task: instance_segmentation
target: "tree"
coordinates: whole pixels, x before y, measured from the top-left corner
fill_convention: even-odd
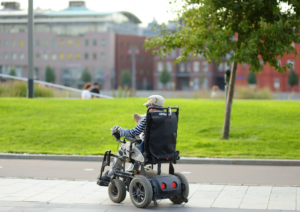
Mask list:
[[[237,64],[245,63],[251,65],[250,71],[257,72],[261,70],[260,58],[266,63],[272,66],[279,72],[286,72],[288,65],[280,66],[277,61],[277,57],[292,53],[298,55],[297,50],[290,44],[295,43],[300,43],[299,37],[300,29],[299,25],[300,13],[300,0],[265,0],[261,1],[253,0],[182,0],[183,2],[181,9],[174,11],[178,14],[178,18],[183,23],[177,27],[178,31],[172,34],[163,26],[161,30],[161,35],[155,38],[148,38],[145,42],[146,50],[153,49],[153,54],[157,54],[160,58],[170,53],[172,49],[181,48],[181,53],[176,62],[185,61],[190,57],[195,57],[201,53],[210,63],[213,60],[220,64],[220,58],[225,56],[230,53],[231,57],[226,58],[228,65],[233,62],[230,79],[223,130],[223,138],[228,140],[229,136],[230,121],[235,82],[236,78]],[[287,9],[283,12],[280,8],[282,3],[286,3]]]
[[[46,82],[50,82],[54,83],[56,78],[56,76],[54,70],[55,69],[53,69],[49,66],[46,67],[45,80]]]
[[[85,68],[82,73],[81,76],[81,80],[86,83],[91,81],[91,75],[88,71],[87,68]]]
[[[293,71],[295,70],[291,70],[291,71],[288,77],[288,83],[292,88],[293,90],[293,86],[298,85],[299,81],[299,76]]]
[[[16,75],[15,69],[11,69],[9,73],[9,75],[13,76],[17,76]]]
[[[249,71],[249,73],[247,77],[247,81],[249,85],[256,85],[257,83],[256,75],[253,73],[255,72]]]
[[[125,70],[121,72],[121,85],[124,86],[129,86],[129,83],[130,85],[132,79],[131,78],[130,72],[127,70]]]
[[[166,84],[171,81],[171,76],[169,72],[167,70],[165,66],[161,73],[159,77],[159,81],[164,85],[164,89],[165,91]]]

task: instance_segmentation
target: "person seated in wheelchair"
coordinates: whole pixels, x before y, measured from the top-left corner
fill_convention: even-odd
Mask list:
[[[111,135],[115,135],[119,140],[121,136],[122,137],[129,137],[134,138],[141,135],[142,134],[142,143],[135,145],[134,144],[132,157],[134,160],[142,162],[144,160],[143,156],[144,148],[144,136],[143,132],[145,131],[146,123],[146,116],[144,116],[141,120],[137,126],[132,129],[125,129],[119,126],[114,126],[111,130]],[[146,105],[147,108],[151,106],[160,107],[164,107],[164,104],[165,100],[162,96],[158,95],[153,95],[148,97],[148,101],[142,105]],[[113,162],[109,171],[103,176],[102,175],[102,180],[106,181],[110,181],[110,179],[113,174],[113,169],[117,170],[121,170],[122,168],[123,161],[119,159],[115,158]],[[121,145],[119,149],[117,154],[121,156],[128,154],[126,150],[129,147],[130,143],[128,142],[126,143]],[[130,166],[125,170],[128,172],[134,171],[139,169],[138,165],[130,164]],[[155,109],[150,109],[149,113],[150,112],[160,111],[159,110]]]

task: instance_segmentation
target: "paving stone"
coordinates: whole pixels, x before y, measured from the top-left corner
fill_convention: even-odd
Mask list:
[[[216,199],[220,193],[219,191],[196,191],[190,199],[190,200],[193,199]]]
[[[223,191],[218,195],[218,199],[243,199],[244,195],[245,195],[245,191]]]
[[[247,203],[242,202],[239,208],[242,209],[267,209],[268,205],[268,202],[264,203],[251,202]]]
[[[24,200],[26,201],[30,201],[45,202],[49,201],[62,195],[61,193],[40,193],[40,194],[33,196],[27,199]]]
[[[297,188],[295,187],[273,187],[272,191],[272,195],[273,193],[276,194],[274,193],[279,194],[296,194]]]
[[[248,186],[232,186],[226,185],[223,190],[224,191],[243,191],[243,192],[247,190],[248,188]]]
[[[197,189],[200,191],[222,191],[225,186],[226,185],[202,185]]]
[[[0,212],[8,212],[10,210],[14,208],[15,207],[4,207],[0,206]]]
[[[290,202],[284,201],[275,201],[269,202],[268,209],[272,209],[287,210],[296,210],[296,207],[295,200]]]
[[[1,198],[1,201],[23,201],[29,197],[27,196],[5,196],[7,197]]]
[[[61,195],[57,197],[49,201],[49,202],[56,203],[73,203],[77,202],[81,199],[85,197],[81,196],[67,195],[66,195]]]
[[[199,207],[210,208],[215,200],[216,199],[204,199],[200,198],[202,199],[190,198],[192,199],[189,199],[188,203],[186,203],[184,204],[184,208],[191,207]]]
[[[18,182],[22,181],[22,179],[4,179],[0,181],[0,186],[5,186],[12,185]]]
[[[239,207],[241,203],[242,199],[216,199],[212,206],[210,207],[217,208],[239,208]]]
[[[269,195],[271,193],[272,189],[272,187],[270,186],[249,186],[247,191],[246,194],[254,194],[258,195],[256,194],[263,195]]]
[[[65,180],[41,180],[41,182],[37,185],[40,186],[46,186],[53,187],[59,185],[60,185],[66,182]]]
[[[279,201],[287,202],[296,201],[296,194],[281,194],[277,193],[277,194],[272,193],[270,197],[270,202],[274,202]]]

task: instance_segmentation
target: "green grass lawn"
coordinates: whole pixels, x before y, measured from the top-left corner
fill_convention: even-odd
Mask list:
[[[142,105],[147,100],[143,98],[138,98],[106,100],[75,100],[53,99],[34,99],[0,98],[0,152],[29,153],[64,154],[96,155],[102,154],[109,149],[116,153],[118,143],[110,135],[110,128],[116,124],[124,128],[133,128],[135,124],[132,118],[133,113],[145,113],[146,107]],[[300,159],[300,102],[282,101],[234,101],[232,113],[230,137],[229,141],[221,139],[224,116],[224,101],[201,100],[167,99],[166,106],[180,106],[178,140],[177,149],[181,152],[181,156],[216,157],[239,158],[275,158]]]

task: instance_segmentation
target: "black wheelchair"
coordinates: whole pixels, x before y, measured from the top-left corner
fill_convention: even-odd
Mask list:
[[[128,191],[132,202],[136,207],[141,208],[147,207],[154,200],[154,206],[157,206],[157,200],[164,199],[169,199],[175,204],[188,203],[189,187],[187,179],[183,174],[175,172],[173,165],[180,159],[179,155],[179,151],[176,151],[176,143],[178,123],[179,107],[149,107],[147,111],[144,146],[144,154],[143,152],[144,161],[142,162],[134,160],[131,155],[133,143],[134,145],[140,144],[143,140],[125,137],[123,141],[116,139],[119,142],[126,143],[126,140],[130,141],[130,148],[127,154],[120,155],[112,154],[110,150],[106,151],[104,156],[100,173],[98,177],[97,184],[100,186],[108,186],[108,193],[111,200],[116,203],[120,203],[126,198],[126,191]],[[122,170],[113,170],[114,174],[111,177],[110,182],[102,180],[102,176],[106,166],[110,166],[111,157],[120,159],[123,163]],[[125,171],[125,162],[133,163],[140,166],[139,170],[128,172]],[[168,163],[169,165],[169,173],[161,173],[161,164]],[[154,112],[149,112],[150,108],[159,110]],[[153,165],[157,165],[157,170],[153,170]]]

